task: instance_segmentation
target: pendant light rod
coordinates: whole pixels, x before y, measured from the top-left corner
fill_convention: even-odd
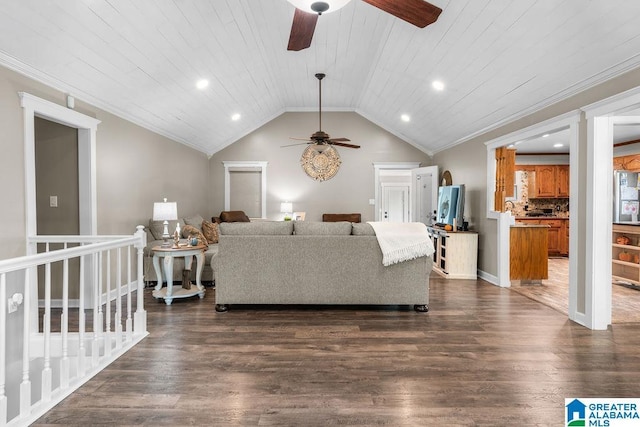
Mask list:
[[[321,98],[322,100],[321,83],[322,79],[326,76],[324,73],[319,73],[315,74],[315,76],[319,81],[319,131],[322,131],[322,122],[321,117],[322,119],[322,115]]]

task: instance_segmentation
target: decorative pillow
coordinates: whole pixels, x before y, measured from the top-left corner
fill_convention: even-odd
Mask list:
[[[190,217],[186,217],[185,216],[184,221],[186,225],[191,225],[201,230],[201,225],[204,220],[204,218],[197,214]]]
[[[272,222],[260,222],[238,223],[232,223],[224,222],[219,225],[220,235],[291,235],[293,231],[293,221],[274,221]]]
[[[303,221],[305,222],[295,221],[294,224],[295,235],[351,235],[352,229],[352,224],[349,222],[311,222]]]
[[[219,235],[218,224],[203,220],[201,223],[202,232],[209,243],[213,244],[218,243]]]
[[[250,220],[244,211],[222,211],[219,217],[222,222],[250,222]]]
[[[199,229],[191,225],[185,225],[182,229],[182,235],[184,238],[188,238],[191,236],[196,236],[198,239],[198,244],[202,244],[206,246],[208,246],[208,241],[203,234]]]

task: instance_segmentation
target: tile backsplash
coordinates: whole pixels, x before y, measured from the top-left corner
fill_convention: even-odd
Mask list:
[[[506,210],[511,212],[516,217],[524,217],[528,211],[547,209],[553,209],[554,215],[560,217],[569,217],[569,198],[529,198],[529,177],[527,171],[519,171],[516,173],[515,192],[515,198],[505,201],[505,206]]]

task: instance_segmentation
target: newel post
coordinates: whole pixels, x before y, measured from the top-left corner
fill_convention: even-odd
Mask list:
[[[146,334],[147,328],[146,312],[144,309],[144,291],[143,268],[143,252],[146,245],[146,234],[142,225],[139,225],[135,227],[137,230],[135,234],[137,241],[134,246],[136,247],[137,251],[137,308],[134,317],[134,334]]]

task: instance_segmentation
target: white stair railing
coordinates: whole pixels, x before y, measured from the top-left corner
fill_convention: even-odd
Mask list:
[[[146,244],[146,235],[141,225],[133,236],[35,236],[28,239],[30,245],[38,245],[45,251],[38,254],[0,261],[0,426],[23,426],[34,421],[146,336],[147,332],[143,293],[143,249]],[[76,300],[70,300],[71,290],[78,295]],[[60,312],[59,317],[54,317],[54,310]],[[135,268],[135,281],[132,273]]]

